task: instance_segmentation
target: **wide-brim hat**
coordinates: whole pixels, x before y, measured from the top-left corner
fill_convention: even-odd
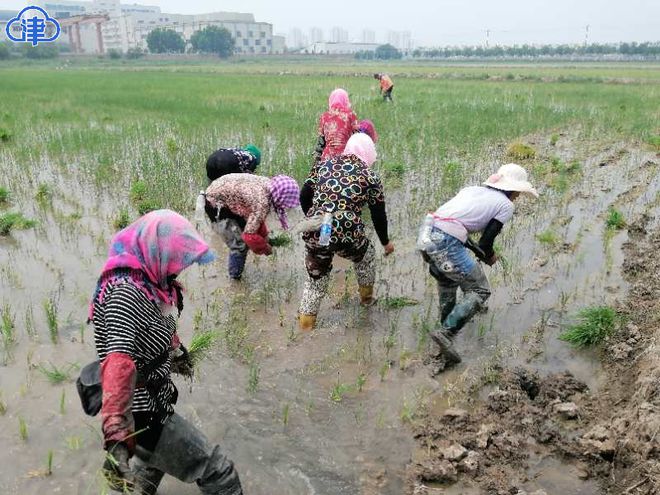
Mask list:
[[[501,166],[496,173],[490,176],[483,184],[489,187],[500,190],[518,192],[530,195],[536,198],[540,195],[528,180],[528,176],[526,170],[518,164],[510,163]]]

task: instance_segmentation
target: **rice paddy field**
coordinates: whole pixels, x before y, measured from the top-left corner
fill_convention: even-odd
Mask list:
[[[224,62],[59,60],[55,62],[0,65],[0,490],[0,494],[108,494],[99,470],[103,460],[99,419],[83,415],[73,383],[80,367],[95,359],[92,328],[86,325],[87,306],[113,233],[151,208],[171,208],[194,220],[195,194],[206,186],[204,162],[214,149],[256,143],[262,150],[261,175],[289,174],[302,182],[310,168],[319,118],[331,89],[345,87],[359,118],[371,118],[379,132],[377,170],[384,182],[394,255],[385,259],[377,247],[377,306],[360,308],[352,265],[336,259],[330,297],[323,303],[316,331],[302,335],[297,328],[296,311],[304,280],[303,243],[295,237],[267,258],[250,255],[243,281],[231,284],[226,275],[226,248],[205,223],[195,220],[220,257],[214,265],[190,268],[181,278],[188,291],[178,331],[198,356],[195,380],[176,379],[180,392],[177,411],[203,429],[236,462],[246,494],[299,494],[506,493],[491,490],[496,477],[483,461],[477,474],[459,470],[457,482],[414,469],[428,464],[444,445],[418,441],[422,430],[450,408],[475,412],[509,369],[522,366],[542,376],[568,371],[596,396],[606,390],[611,377],[598,343],[622,324],[612,314],[625,303],[631,281],[623,272],[633,224],[655,232],[660,204],[660,64],[401,64],[382,67],[337,61],[326,65],[298,60]],[[537,202],[523,201],[497,241],[501,262],[486,271],[494,290],[487,310],[473,319],[456,340],[464,363],[440,374],[429,359],[429,330],[436,324],[438,296],[414,245],[422,216],[465,186],[482,182],[502,164],[513,161],[526,167],[542,196]],[[595,466],[586,478],[575,471],[564,453],[524,445],[527,456],[512,467],[519,490],[572,494],[618,493]],[[372,73],[387,70],[395,82],[392,105],[380,101]],[[158,494],[197,494],[197,488],[166,478]],[[594,332],[578,317],[593,313],[612,322]],[[577,426],[559,425],[574,436],[593,425],[586,418]],[[303,218],[300,211],[291,213],[293,223]]]

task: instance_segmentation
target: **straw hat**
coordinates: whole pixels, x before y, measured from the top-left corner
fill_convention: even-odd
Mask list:
[[[496,173],[490,176],[483,184],[492,188],[505,191],[513,191],[528,194],[538,198],[539,194],[527,179],[528,179],[527,173],[524,168],[519,165],[513,163],[509,163],[501,166]]]

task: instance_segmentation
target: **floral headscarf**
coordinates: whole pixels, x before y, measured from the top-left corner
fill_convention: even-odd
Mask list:
[[[194,263],[204,264],[213,260],[215,256],[210,250],[208,245],[197,232],[189,221],[177,213],[166,209],[149,212],[116,234],[111,241],[107,260],[102,270],[89,311],[89,319],[93,317],[93,302],[97,295],[102,303],[107,284],[122,278],[130,278],[141,291],[152,301],[178,306],[181,285],[172,279]]]
[[[375,127],[372,121],[367,119],[359,121],[358,126],[359,132],[365,133],[371,138],[374,143],[376,143],[378,139],[378,135],[376,131]]]
[[[351,154],[355,155],[363,161],[367,166],[371,166],[376,161],[377,155],[374,143],[368,135],[364,133],[359,132],[352,135],[348,141],[342,155],[346,155]]]
[[[347,111],[351,109],[351,105],[348,94],[343,88],[338,88],[330,93],[329,100],[329,110],[338,109]]]
[[[293,208],[300,205],[300,190],[296,181],[291,177],[283,175],[279,175],[273,177],[270,181],[271,200],[275,211],[280,221],[282,227],[285,231],[289,227],[286,213],[286,209]]]

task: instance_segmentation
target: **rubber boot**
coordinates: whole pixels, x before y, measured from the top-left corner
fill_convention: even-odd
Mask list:
[[[360,304],[363,306],[370,306],[374,304],[375,300],[373,297],[373,285],[368,286],[359,286]]]
[[[456,288],[449,288],[438,284],[439,304],[439,317],[441,324],[447,318],[454,308],[456,304]]]
[[[167,419],[155,449],[144,462],[151,468],[173,476],[179,480],[188,483],[195,482],[203,495],[243,495],[240,480],[233,463],[223,454],[219,446],[210,444],[201,431],[176,413]]]
[[[470,320],[479,309],[482,300],[480,296],[475,293],[471,292],[466,294],[464,298],[458,303],[444,320],[441,326],[451,334],[454,335]]]
[[[150,466],[138,458],[136,456],[133,467],[133,471],[135,478],[134,495],[156,495],[158,487],[165,473],[156,468]]]
[[[311,331],[315,326],[317,317],[316,315],[312,315],[300,314],[298,318],[299,320],[299,326],[301,331]]]
[[[228,257],[228,273],[230,278],[234,280],[240,280],[246,263],[247,253],[236,252],[232,251]]]
[[[434,341],[440,348],[442,356],[446,359],[446,365],[457,364],[461,362],[461,357],[455,349],[452,342],[453,336],[445,327],[431,331],[429,334]]]

